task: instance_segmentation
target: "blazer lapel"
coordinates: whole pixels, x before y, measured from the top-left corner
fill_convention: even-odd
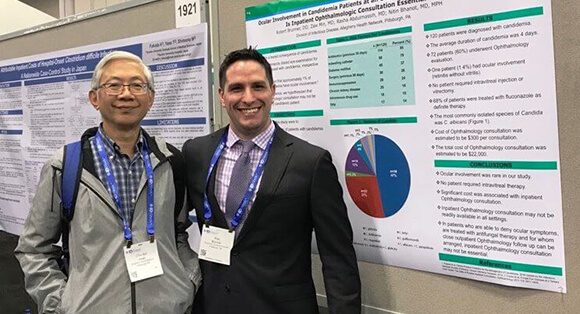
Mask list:
[[[242,229],[238,237],[236,237],[235,243],[240,242],[258,220],[261,215],[273,197],[286,170],[288,164],[293,153],[292,146],[293,142],[286,132],[277,125],[269,157],[263,172],[256,198],[248,215]]]
[[[208,201],[209,201],[212,213],[213,226],[227,229],[228,225],[226,221],[225,215],[219,206],[215,193],[215,187],[216,173],[215,168],[212,174],[211,173],[210,179],[208,185]]]
[[[213,226],[227,229],[228,227],[224,213],[220,209],[217,199],[215,195],[215,183],[216,179],[217,165],[211,175],[208,183],[207,190],[208,199],[212,213],[212,220]],[[204,183],[207,176],[207,172],[214,152],[221,140],[225,131],[228,129],[223,127],[220,131],[213,133],[211,140],[209,144],[210,150],[207,156],[206,168],[204,172],[204,178],[203,176]]]

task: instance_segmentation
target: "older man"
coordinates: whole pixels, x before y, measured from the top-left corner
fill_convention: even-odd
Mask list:
[[[188,245],[186,229],[190,224],[175,187],[178,166],[184,166],[180,152],[159,138],[150,137],[139,125],[153,104],[155,92],[151,72],[139,57],[126,52],[112,52],[103,58],[95,69],[88,97],[94,108],[100,112],[102,119],[100,126],[87,130],[82,137],[82,170],[72,219],[61,211],[61,193],[63,165],[63,149],[45,164],[41,173],[38,188],[15,253],[24,271],[26,289],[36,302],[40,313],[185,313],[191,309],[195,287],[201,280],[197,257]],[[57,262],[61,255],[60,248],[54,246],[62,235],[70,253],[70,265],[67,275],[61,271]]]
[[[314,228],[323,268],[323,272],[330,313],[360,313],[361,307],[359,274],[352,242],[352,232],[336,171],[328,151],[288,134],[273,122],[269,116],[275,93],[271,67],[267,60],[254,49],[243,49],[229,53],[220,67],[220,100],[230,119],[230,125],[212,134],[186,142],[183,149],[187,172],[188,200],[196,210],[202,234],[200,254],[204,282],[194,305],[194,310],[208,314],[258,313],[262,314],[287,313],[305,314],[318,312],[311,270],[311,236]]]

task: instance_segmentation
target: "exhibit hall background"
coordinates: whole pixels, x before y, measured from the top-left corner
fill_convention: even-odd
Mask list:
[[[575,100],[580,99],[580,40],[576,30],[580,28],[580,2],[571,0],[552,1],[559,127],[566,263],[568,294],[563,294],[503,286],[412,270],[362,262],[359,263],[363,289],[364,313],[576,313],[580,306],[580,213],[576,208],[580,198],[577,187],[580,183],[580,141],[576,138],[580,132],[580,114]],[[175,28],[174,0],[160,0],[141,6],[11,39],[0,41],[0,60],[4,60],[151,33]],[[245,46],[246,41],[244,11],[246,7],[268,2],[255,0],[213,0],[209,3],[211,12],[210,21],[212,57],[216,66],[227,52]],[[321,303],[325,301],[321,265],[318,258],[315,254],[313,264],[315,280]],[[215,128],[227,125],[227,115],[221,111],[219,104],[214,103]]]

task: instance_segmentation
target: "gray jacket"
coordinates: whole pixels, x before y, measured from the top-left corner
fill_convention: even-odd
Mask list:
[[[69,236],[70,272],[68,278],[60,271],[56,261],[61,251],[55,244],[59,242],[63,220],[60,199],[61,174],[63,154],[63,148],[43,166],[36,194],[15,253],[24,272],[26,289],[38,305],[39,313],[184,313],[193,302],[194,284],[199,288],[201,279],[197,256],[189,247],[186,230],[190,224],[185,208],[179,215],[176,235],[174,206],[175,196],[172,167],[166,157],[173,155],[162,139],[153,140],[146,134],[151,152],[151,159],[154,170],[155,194],[155,238],[164,274],[132,284],[129,278],[123,252],[125,244],[122,219],[112,198],[105,187],[91,169],[92,160],[86,161],[90,147],[87,142],[83,149],[85,156],[74,216],[71,223]],[[135,243],[146,241],[148,237],[146,229],[146,210],[147,192],[145,176],[141,180],[133,219],[132,232]]]

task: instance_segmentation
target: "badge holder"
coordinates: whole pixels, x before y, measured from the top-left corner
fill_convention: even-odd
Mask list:
[[[235,231],[232,229],[225,229],[211,226],[211,225],[207,219],[203,227],[200,243],[200,248],[199,259],[200,259],[229,266],[230,262],[231,251],[233,247],[235,236]]]

